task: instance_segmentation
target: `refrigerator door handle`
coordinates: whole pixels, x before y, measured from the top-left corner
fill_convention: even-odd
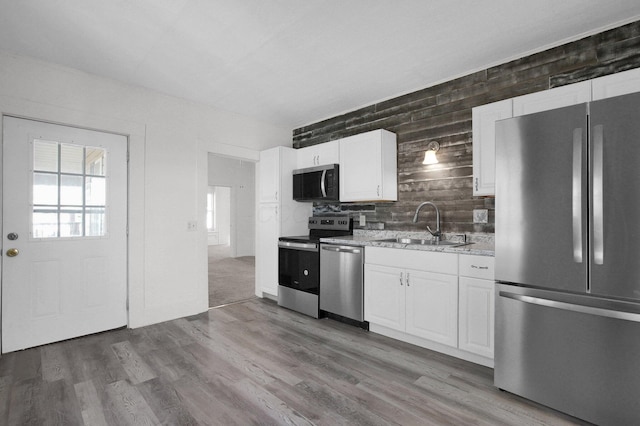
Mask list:
[[[636,322],[640,322],[640,314],[636,313],[621,311],[582,305],[531,296],[516,294],[504,291],[500,291],[499,296],[530,304],[538,305],[553,308],[592,315],[630,321]]]
[[[604,259],[604,234],[603,201],[604,197],[603,190],[603,125],[595,125],[593,129],[593,207],[593,249],[594,263],[597,265],[603,265]]]
[[[576,128],[573,133],[573,150],[572,173],[572,218],[573,240],[573,252],[574,262],[578,263],[582,263],[583,259],[582,221],[582,132],[582,128]]]

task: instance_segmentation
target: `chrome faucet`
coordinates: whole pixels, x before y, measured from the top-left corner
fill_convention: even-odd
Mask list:
[[[417,208],[413,220],[414,223],[417,223],[418,219],[418,215],[422,207],[426,205],[430,205],[435,209],[436,213],[436,230],[432,232],[431,228],[427,225],[427,229],[432,236],[434,237],[435,241],[440,241],[441,237],[440,224],[440,213],[438,207],[432,202],[429,201],[421,203]]]

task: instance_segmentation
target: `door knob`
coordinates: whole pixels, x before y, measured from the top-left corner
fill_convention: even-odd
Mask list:
[[[18,255],[19,254],[19,250],[16,248],[9,248],[6,253],[8,257],[14,257]]]

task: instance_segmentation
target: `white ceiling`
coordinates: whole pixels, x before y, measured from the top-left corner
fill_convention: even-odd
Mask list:
[[[205,0],[0,0],[0,49],[45,60],[183,98],[193,100],[283,126],[294,128],[457,77],[571,40],[640,19],[640,1],[634,0]]]

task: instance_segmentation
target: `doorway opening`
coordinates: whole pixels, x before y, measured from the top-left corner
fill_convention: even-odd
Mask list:
[[[208,287],[209,307],[215,307],[249,299],[255,297],[255,163],[209,153],[208,162],[208,182],[206,219],[208,234]]]

